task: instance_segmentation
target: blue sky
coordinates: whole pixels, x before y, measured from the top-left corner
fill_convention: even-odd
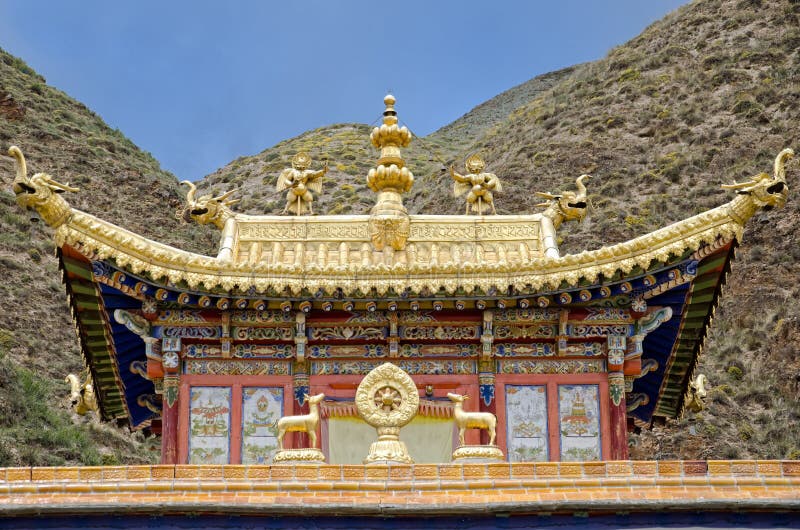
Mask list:
[[[339,122],[372,123],[381,114],[383,96],[389,88],[397,96],[399,117],[418,135],[426,135],[458,118],[476,105],[539,74],[604,56],[610,49],[639,34],[647,26],[687,0],[432,1],[378,2],[361,1],[274,1],[140,0],[125,3],[112,1],[0,0],[0,47],[24,59],[50,83],[87,105],[181,178],[198,179],[238,157],[253,154],[304,131]]]

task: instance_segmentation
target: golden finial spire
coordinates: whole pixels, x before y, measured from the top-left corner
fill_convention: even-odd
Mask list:
[[[372,144],[381,151],[376,168],[371,169],[367,176],[367,185],[378,194],[376,204],[371,211],[371,237],[374,247],[378,250],[383,250],[387,245],[397,250],[403,249],[409,232],[409,220],[407,211],[402,202],[402,193],[410,191],[414,180],[413,174],[406,168],[400,149],[409,145],[412,137],[411,132],[404,126],[398,128],[398,120],[394,105],[396,101],[393,95],[387,94],[384,99],[386,107],[383,113],[383,125],[374,128],[370,136]]]
[[[379,127],[375,127],[370,135],[371,143],[382,151],[376,168],[370,170],[366,180],[371,190],[379,193],[387,188],[396,190],[401,193],[409,191],[412,187],[414,178],[412,173],[406,168],[400,149],[409,146],[412,136],[411,132],[404,126],[398,127],[397,113],[394,108],[396,100],[392,94],[387,94],[384,99],[386,107],[383,113],[383,124]]]

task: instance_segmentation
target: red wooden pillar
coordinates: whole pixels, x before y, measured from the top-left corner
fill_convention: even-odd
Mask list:
[[[479,410],[482,412],[489,412],[496,415],[495,411],[496,409],[494,400],[487,406],[482,398],[480,401],[480,406]],[[484,429],[480,429],[480,445],[487,445],[489,442],[489,435],[488,431]],[[497,444],[497,440],[495,440],[495,445]]]
[[[626,336],[608,336],[608,378],[610,441],[610,460],[628,460],[627,430],[627,415],[625,395],[625,383],[623,369],[626,341]]]
[[[624,376],[622,372],[609,372],[608,377],[609,398],[611,455],[609,455],[611,460],[628,460],[628,450],[626,408]]]
[[[309,413],[309,406],[306,397],[310,390],[309,380],[305,357],[306,348],[308,340],[306,330],[306,315],[302,310],[295,313],[295,361],[292,366],[293,380],[293,395],[284,399],[292,399],[294,415],[304,415]],[[284,448],[304,448],[309,447],[309,437],[307,433],[295,431],[294,445],[290,440],[287,444],[284,438]]]
[[[168,406],[164,404],[162,410],[162,445],[161,464],[177,464],[177,439],[178,407],[176,402],[174,406]]]
[[[148,336],[142,336],[145,346],[145,352],[147,359],[147,370],[148,376],[152,381],[162,380],[161,441],[161,464],[178,464],[178,432],[179,410],[179,363],[180,339],[176,340],[168,352],[162,352],[162,344],[160,339]]]
[[[164,380],[165,390],[162,403],[162,425],[161,464],[177,464],[178,432],[179,403],[178,396],[178,374],[165,374]]]
[[[284,398],[292,400],[292,410],[294,415],[302,415],[309,414],[310,410],[307,399],[304,397],[310,393],[309,379],[305,362],[295,362],[293,365],[293,377],[292,394]],[[303,448],[310,447],[309,443],[310,441],[307,433],[295,431],[293,440],[290,440],[288,436],[284,440],[284,448]],[[297,347],[304,349],[304,343]],[[318,446],[320,442],[318,439]]]

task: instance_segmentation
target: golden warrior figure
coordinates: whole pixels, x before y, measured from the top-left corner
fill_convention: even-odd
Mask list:
[[[451,175],[454,180],[454,195],[458,197],[468,192],[466,199],[466,206],[465,215],[471,210],[479,215],[484,215],[484,210],[490,208],[493,214],[497,213],[494,205],[493,192],[502,192],[502,186],[500,180],[495,174],[482,172],[486,164],[477,154],[473,154],[466,161],[465,166],[469,173],[468,175],[462,175],[456,172],[451,165],[450,169]]]
[[[312,205],[314,198],[311,192],[320,194],[322,190],[322,179],[328,170],[327,161],[322,170],[316,171],[308,169],[312,161],[309,155],[303,151],[292,157],[292,168],[285,169],[278,178],[276,188],[278,192],[289,189],[286,197],[287,203],[283,213],[289,212],[295,215],[302,215],[306,213],[313,214]]]

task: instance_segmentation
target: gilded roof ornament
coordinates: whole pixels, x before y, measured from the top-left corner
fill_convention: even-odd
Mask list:
[[[91,373],[87,369],[87,373],[85,381],[82,385],[77,375],[71,373],[66,376],[64,381],[70,383],[70,401],[73,408],[78,415],[83,416],[90,412],[99,413],[97,400],[92,381]]]
[[[364,377],[356,390],[355,401],[358,413],[363,420],[377,430],[378,440],[371,444],[369,453],[364,462],[365,464],[384,463],[399,463],[410,464],[414,462],[409,454],[406,446],[399,438],[400,429],[411,421],[418,412],[419,398],[417,387],[411,377],[398,366],[387,362],[375,368]]]
[[[279,175],[276,185],[276,191],[280,192],[289,189],[286,198],[286,205],[283,212],[296,215],[313,214],[313,192],[318,194],[322,192],[322,180],[328,169],[327,161],[322,170],[317,171],[308,169],[313,161],[307,152],[299,152],[291,160],[292,167],[286,169]]]
[[[577,193],[573,191],[563,191],[557,194],[553,194],[545,192],[534,192],[539,197],[547,199],[547,202],[541,203],[537,206],[547,206],[546,210],[541,214],[545,217],[551,219],[554,227],[558,228],[562,222],[575,220],[579,222],[582,221],[586,214],[588,205],[587,198],[587,190],[583,182],[592,177],[585,173],[576,179]]]
[[[687,393],[685,397],[685,407],[695,413],[702,411],[705,405],[703,400],[707,397],[708,392],[706,386],[708,382],[707,377],[703,374],[699,374],[695,379],[690,381],[687,389]]]
[[[16,145],[9,148],[8,154],[15,159],[16,167],[16,174],[12,187],[15,194],[17,204],[24,209],[36,211],[49,226],[56,228],[67,221],[72,211],[71,206],[59,195],[64,192],[76,192],[80,189],[58,182],[46,173],[38,173],[29,178],[27,176],[27,165],[22,151]]]
[[[229,208],[240,200],[228,198],[237,190],[230,190],[216,197],[209,194],[196,198],[197,187],[191,182],[182,180],[181,184],[188,185],[189,189],[187,196],[187,209],[191,218],[201,225],[212,224],[222,231],[218,259],[230,262],[233,258],[233,245],[236,228],[236,214]]]
[[[722,189],[735,190],[737,197],[729,205],[730,216],[741,219],[742,224],[753,215],[759,208],[770,209],[784,206],[788,196],[788,186],[786,182],[785,164],[792,159],[795,153],[792,149],[786,148],[779,153],[775,160],[773,170],[773,178],[766,173],[761,173],[753,177],[747,182],[722,185]]]
[[[409,145],[412,137],[411,132],[404,126],[398,127],[398,120],[394,105],[396,101],[393,95],[389,94],[383,99],[386,106],[383,115],[383,125],[374,128],[370,136],[372,144],[381,151],[376,168],[371,169],[367,176],[367,183],[370,189],[377,193],[377,201],[370,213],[370,234],[373,247],[381,252],[387,246],[397,250],[403,250],[410,231],[410,223],[407,211],[402,201],[402,193],[410,191],[414,181],[414,176],[405,165],[400,149]]]
[[[312,160],[310,156],[307,152],[299,152],[292,158],[291,162],[292,168],[301,171],[306,170],[311,164]]]
[[[189,186],[189,190],[186,197],[187,203],[187,209],[192,219],[201,225],[212,224],[223,230],[226,221],[236,214],[229,208],[240,200],[228,198],[237,191],[235,190],[230,190],[216,197],[209,194],[196,198],[196,193],[197,189],[194,183],[187,181],[182,181],[181,184]]]
[[[469,214],[470,209],[479,215],[483,215],[485,210],[491,208],[492,213],[496,215],[493,192],[502,192],[502,185],[498,177],[494,173],[483,172],[486,163],[476,154],[472,154],[464,163],[469,174],[461,175],[451,166],[450,170],[451,176],[454,180],[454,194],[456,198],[466,193],[466,207],[465,214]]]
[[[556,289],[563,285],[574,286],[668,261],[672,257],[740,238],[746,221],[759,209],[784,205],[787,198],[786,166],[794,151],[785,148],[775,160],[774,177],[761,173],[747,182],[726,185],[738,194],[728,203],[631,240],[576,254],[559,255],[554,227],[565,220],[583,218],[587,204],[585,176],[577,178],[577,191],[537,195],[548,199],[546,210],[541,214],[478,218],[471,216],[407,215],[398,189],[380,188],[379,200],[369,216],[324,216],[304,217],[252,216],[231,212],[231,192],[195,199],[196,187],[189,182],[188,206],[194,220],[215,224],[223,230],[217,257],[194,254],[151,240],[67,205],[58,192],[77,190],[40,173],[29,178],[22,153],[16,147],[8,151],[18,164],[13,186],[20,207],[36,210],[55,230],[55,242],[60,247],[68,245],[91,261],[112,259],[121,269],[174,285],[183,282],[191,289],[237,291],[245,293],[281,292],[296,295],[305,291],[361,297],[366,293],[421,292],[491,291],[501,285],[519,290]],[[385,122],[396,125],[393,98],[387,98]],[[380,145],[384,145],[379,127],[372,137]],[[382,162],[390,159],[392,151],[382,152]],[[398,132],[393,138],[411,138]]]

